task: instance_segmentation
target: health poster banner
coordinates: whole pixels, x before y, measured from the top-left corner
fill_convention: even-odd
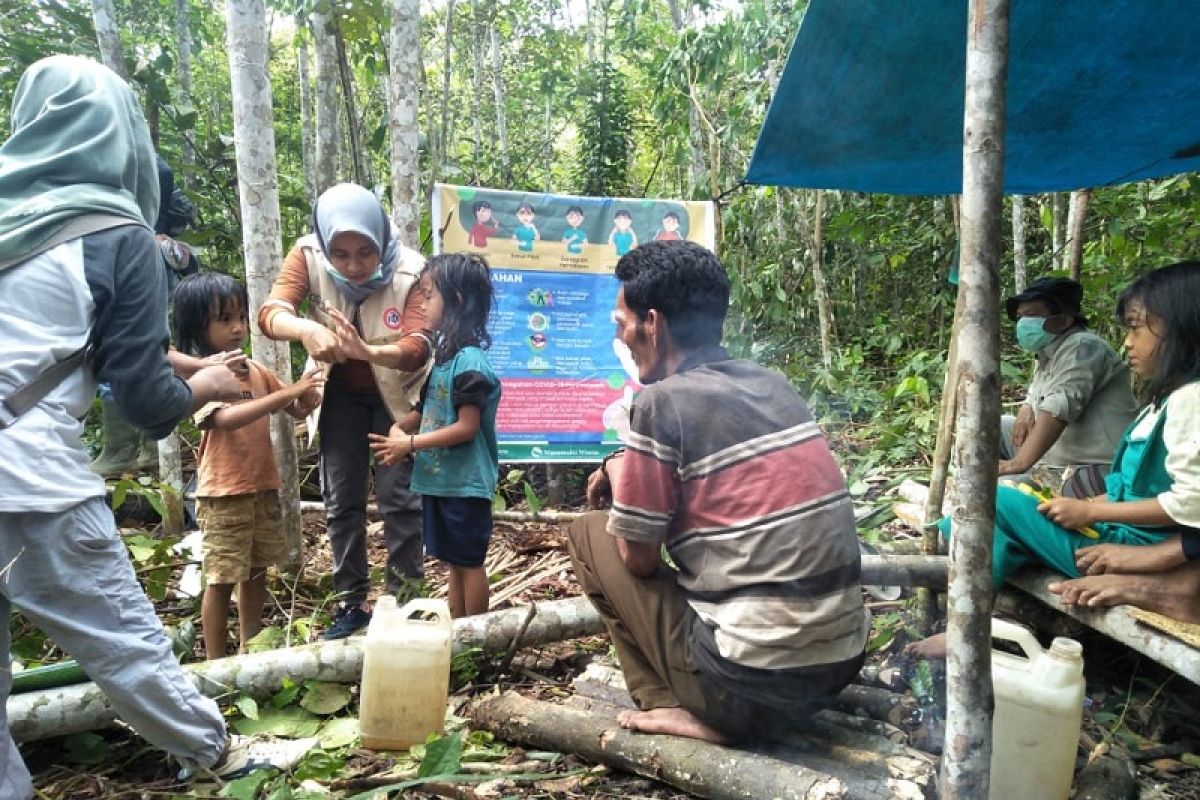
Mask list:
[[[434,252],[476,252],[488,258],[498,299],[489,326],[493,341],[487,356],[501,379],[503,392],[497,419],[500,460],[528,462],[594,462],[618,447],[627,428],[629,404],[640,385],[627,348],[616,339],[612,315],[619,287],[613,273],[618,258],[640,243],[658,239],[690,240],[714,248],[714,212],[712,203],[654,199],[601,198],[521,192],[437,184],[433,191]]]

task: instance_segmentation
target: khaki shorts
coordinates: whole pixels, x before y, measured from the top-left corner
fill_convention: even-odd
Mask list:
[[[282,514],[278,491],[274,490],[259,493],[197,499],[197,510],[203,541],[203,574],[209,583],[239,583],[249,579],[252,572],[283,562],[287,552],[282,529]]]

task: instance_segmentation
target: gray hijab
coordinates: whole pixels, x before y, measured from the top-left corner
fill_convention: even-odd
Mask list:
[[[159,188],[154,149],[136,97],[126,82],[103,65],[82,57],[58,55],[31,64],[19,81],[12,105],[12,135],[0,148],[0,262],[32,253],[75,218],[89,213],[120,216],[149,227],[159,208]]]
[[[380,264],[374,275],[363,284],[354,284],[348,281],[330,265],[330,272],[340,293],[354,303],[361,303],[369,296],[391,284],[399,257],[398,234],[379,201],[372,192],[356,184],[344,183],[333,186],[321,194],[314,206],[313,215],[315,233],[323,253],[328,261],[330,245],[338,235],[348,232],[358,233],[369,239],[380,253]]]

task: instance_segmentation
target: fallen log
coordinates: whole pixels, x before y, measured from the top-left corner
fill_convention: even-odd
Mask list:
[[[285,681],[314,680],[349,683],[360,680],[363,654],[362,636],[220,659],[184,667],[201,692],[220,701],[244,694],[260,699],[268,698],[283,688]],[[455,653],[475,646],[488,653],[503,653],[519,631],[523,647],[561,641],[603,632],[603,623],[586,597],[537,604],[537,613],[525,624],[529,607],[520,607],[454,620]],[[102,691],[91,682],[10,696],[6,710],[12,736],[18,741],[30,741],[108,727],[116,718]]]
[[[863,555],[861,581],[865,585],[890,586],[923,586],[942,590],[946,588],[948,569],[948,560],[947,556],[925,555],[884,555]]]
[[[916,709],[916,700],[910,695],[895,693],[882,688],[852,684],[841,691],[834,707],[845,713],[863,715],[901,727],[911,718]]]
[[[621,729],[613,718],[535,700],[509,692],[475,703],[467,712],[475,725],[490,730],[502,739],[542,748],[574,753],[591,760],[666,783],[686,792],[713,800],[760,800],[771,797],[780,800],[824,800],[850,796],[843,781],[816,770],[768,756],[683,737],[640,734]]]

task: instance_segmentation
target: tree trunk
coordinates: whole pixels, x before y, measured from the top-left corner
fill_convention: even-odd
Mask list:
[[[330,24],[330,16],[326,13],[314,10],[311,17],[314,44],[316,80],[316,137],[314,170],[315,178],[315,191],[318,196],[338,182],[338,168],[340,153],[340,136],[337,88],[337,48],[333,31]]]
[[[501,53],[500,48],[500,36],[494,20],[490,30],[492,65],[493,91],[496,105],[495,115],[496,119],[496,129],[501,166],[501,175],[505,188],[512,188],[512,177],[507,129]]]
[[[480,180],[480,166],[482,159],[484,138],[480,108],[483,95],[483,64],[482,24],[477,0],[471,0],[472,19],[472,97],[469,106],[471,110],[472,126],[474,135],[472,176],[475,181]]]
[[[179,84],[179,95],[188,107],[192,107],[192,39],[190,31],[190,0],[175,0],[175,25],[177,60],[177,73]],[[195,184],[193,172],[196,162],[196,153],[194,145],[194,131],[181,131],[182,143],[180,162],[185,167],[181,172],[179,183],[187,190],[191,190]]]
[[[306,198],[310,206],[315,202],[317,195],[316,161],[316,127],[312,81],[310,74],[310,57],[309,48],[310,30],[305,16],[298,14],[295,19],[296,29],[295,39],[297,48],[301,132],[302,162]]]
[[[951,453],[954,446],[957,415],[958,355],[958,344],[962,326],[963,296],[960,291],[956,298],[954,319],[952,323],[935,445],[932,459],[929,492],[923,511],[922,550],[927,555],[937,554],[941,549],[940,531],[934,525],[942,516]],[[918,593],[918,627],[926,634],[931,633],[937,618],[937,607],[935,594],[924,590]]]
[[[361,142],[361,127],[356,108],[354,82],[346,50],[344,37],[341,32],[336,16],[331,18],[331,26],[334,36],[339,77],[344,105],[350,160],[356,182],[361,186],[369,186],[372,182],[368,172]]]
[[[525,698],[511,691],[473,705],[468,713],[473,722],[506,740],[537,748],[578,754],[590,760],[667,783],[690,794],[715,800],[761,800],[766,797],[781,800],[824,800],[848,796],[845,785],[834,777],[793,763],[693,739],[635,733],[620,728],[612,717]]]
[[[420,171],[418,115],[419,105],[421,55],[420,44],[420,8],[418,0],[391,0],[391,26],[389,40],[389,126],[391,153],[392,214],[400,233],[401,241],[414,249],[420,245]]]
[[[1027,265],[1025,215],[1025,198],[1021,195],[1011,195],[1011,203],[1014,267],[1014,285],[1016,294],[1023,292],[1027,283]]]
[[[1091,189],[1083,189],[1071,193],[1068,216],[1066,254],[1065,258],[1066,268],[1071,278],[1076,281],[1080,280],[1084,239],[1084,228],[1091,195]]]
[[[233,688],[263,701],[282,689],[286,681],[316,680],[349,683],[360,680],[364,645],[362,636],[203,662],[184,666],[202,692],[211,697],[228,701]],[[585,597],[537,604],[535,614],[526,626],[528,607],[520,607],[454,620],[454,653],[476,647],[491,655],[506,652],[519,632],[519,646],[534,646],[597,634],[604,630],[603,622]],[[19,741],[31,741],[110,726],[115,717],[104,695],[92,682],[11,696],[7,704],[8,719],[13,737]]]
[[[1066,223],[1066,206],[1062,193],[1053,193],[1051,199],[1051,226],[1052,262],[1054,270],[1061,270],[1063,263],[1063,253]]]
[[[122,77],[127,77],[125,68],[122,48],[116,15],[112,0],[92,0],[93,17],[102,63]]]
[[[811,246],[815,298],[818,312],[820,341],[822,362],[827,370],[832,367],[832,340],[834,323],[832,305],[825,277],[823,260],[824,244],[823,236],[825,207],[825,192],[816,189],[814,201]]]
[[[453,40],[453,25],[456,0],[447,0],[444,33],[443,68],[441,98],[441,118],[439,130],[437,156],[434,162],[434,181],[439,178],[444,167],[449,161],[451,135],[449,119],[450,113]]]
[[[947,643],[947,715],[940,791],[943,800],[965,800],[988,797],[993,702],[990,655],[991,560],[998,457],[998,425],[1000,408],[999,331],[999,264],[1003,250],[1000,226],[1003,215],[1005,89],[1008,50],[1009,0],[970,0],[967,41],[960,277],[964,306],[958,352],[959,433],[956,449],[959,464],[950,562]]]
[[[257,308],[266,300],[283,259],[271,90],[268,66],[267,23],[263,0],[230,0],[226,3],[227,39],[231,77],[235,147],[243,237],[243,252],[247,287],[251,308]],[[292,419],[284,414],[271,415],[272,441],[283,481],[280,492],[284,533],[290,564],[299,563],[303,543],[300,526],[298,461]],[[251,342],[253,357],[289,384],[292,380],[289,344],[270,340],[252,325]]]

